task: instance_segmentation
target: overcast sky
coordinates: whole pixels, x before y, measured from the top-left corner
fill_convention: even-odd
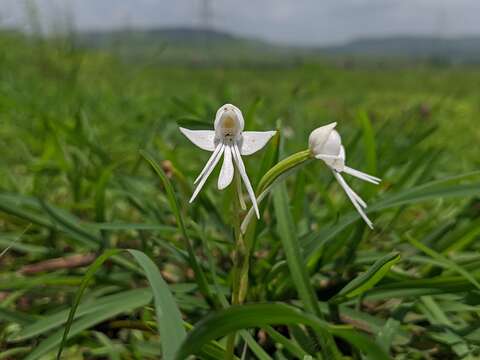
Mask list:
[[[211,15],[207,17],[215,28],[246,36],[252,36],[280,43],[306,45],[320,45],[344,42],[356,38],[368,36],[386,36],[396,34],[412,34],[449,36],[464,35],[480,35],[480,0],[204,0],[210,2]],[[202,0],[29,0],[37,5],[43,21],[60,23],[69,17],[74,19],[75,29],[108,29],[128,26],[133,27],[198,26],[204,22],[201,9]],[[0,23],[4,26],[25,26],[28,22],[25,9],[27,0],[0,0]]]

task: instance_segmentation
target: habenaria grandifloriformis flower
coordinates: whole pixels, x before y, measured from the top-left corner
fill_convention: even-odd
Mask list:
[[[372,223],[365,213],[364,210],[367,206],[357,193],[355,193],[342,177],[341,173],[346,173],[365,181],[375,184],[379,184],[381,179],[356,170],[345,165],[345,150],[341,142],[341,138],[339,134],[335,129],[337,123],[332,123],[316,129],[309,135],[309,147],[315,158],[322,160],[329,166],[338,182],[344,190],[358,212],[370,228],[373,228]]]
[[[191,130],[180,127],[181,132],[193,143],[201,149],[213,152],[210,158],[202,171],[195,181],[197,185],[191,198],[190,203],[194,201],[212,172],[222,157],[223,155],[223,163],[218,180],[218,189],[222,190],[230,185],[234,176],[235,166],[238,171],[245,186],[257,216],[259,219],[259,212],[255,194],[249,179],[243,162],[242,157],[253,154],[263,148],[271,138],[275,135],[276,131],[265,131],[261,132],[251,131],[244,131],[244,120],[241,110],[230,104],[225,104],[218,109],[214,123],[214,130]],[[240,181],[237,186],[241,186]]]

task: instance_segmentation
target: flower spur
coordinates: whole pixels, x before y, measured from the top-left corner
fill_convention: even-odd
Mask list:
[[[349,167],[345,165],[345,150],[341,142],[341,138],[339,134],[335,129],[337,123],[335,122],[315,129],[309,136],[309,147],[315,158],[322,160],[329,166],[337,180],[349,198],[360,215],[369,227],[373,229],[373,224],[366,215],[364,210],[367,206],[365,202],[346,182],[341,174],[343,172],[368,182],[375,184],[379,184],[381,179],[367,174]]]
[[[223,155],[223,163],[220,172],[217,185],[219,190],[224,189],[230,185],[234,176],[234,163],[245,186],[253,207],[258,218],[260,217],[256,198],[242,159],[242,156],[250,155],[262,149],[275,134],[277,131],[265,131],[261,132],[251,131],[243,131],[244,127],[244,120],[241,110],[230,104],[225,104],[218,109],[214,123],[214,130],[192,130],[180,127],[180,131],[194,144],[200,148],[208,151],[213,152],[210,158],[201,172],[195,181],[196,187],[189,203],[194,201]],[[238,190],[241,204],[243,204],[243,200]],[[240,180],[236,185],[241,187]]]

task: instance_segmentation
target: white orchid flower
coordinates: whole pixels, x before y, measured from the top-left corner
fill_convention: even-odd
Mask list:
[[[217,111],[214,123],[214,130],[191,130],[180,127],[181,132],[193,143],[201,149],[213,152],[213,153],[202,171],[195,181],[197,185],[191,198],[189,203],[193,202],[203,187],[208,178],[218,163],[223,155],[223,163],[218,180],[218,190],[224,189],[230,185],[234,176],[234,162],[244,183],[258,218],[260,217],[256,198],[242,159],[242,155],[250,155],[258,151],[264,147],[271,138],[275,135],[276,131],[266,131],[262,132],[244,131],[244,120],[241,110],[230,104],[226,104],[221,107]],[[244,205],[240,189],[241,185],[238,181],[240,201],[243,208]]]
[[[339,134],[335,129],[337,123],[335,122],[315,129],[309,136],[309,147],[315,158],[322,160],[329,166],[338,182],[344,190],[358,212],[370,228],[373,228],[373,224],[363,211],[367,206],[358,194],[353,191],[343,178],[341,174],[343,172],[368,182],[375,184],[379,184],[381,179],[356,170],[345,165],[345,150],[341,142],[341,138]]]

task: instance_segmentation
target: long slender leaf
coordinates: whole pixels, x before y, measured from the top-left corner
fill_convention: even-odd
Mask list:
[[[154,296],[157,319],[157,324],[161,337],[163,357],[167,360],[173,359],[176,352],[186,335],[183,325],[182,317],[174,298],[162,277],[158,269],[150,258],[140,251],[136,250],[128,250],[141,266],[144,270],[151,287]]]
[[[230,333],[242,329],[256,327],[264,327],[272,325],[289,325],[304,324],[312,327],[318,330],[329,332],[344,339],[356,347],[367,355],[369,359],[376,360],[384,360],[388,359],[387,354],[375,343],[366,336],[351,329],[333,326],[319,319],[315,316],[301,311],[289,305],[274,303],[267,303],[263,304],[251,304],[231,307],[212,314],[200,322],[188,335],[175,357],[176,360],[182,360],[188,357],[188,355],[198,353],[202,346],[212,340],[225,336]]]
[[[342,288],[338,294],[330,300],[333,303],[340,303],[345,300],[355,297],[364,293],[372,288],[387,274],[391,267],[397,263],[400,259],[400,254],[396,253],[392,253],[383,257],[375,262],[365,273],[360,275],[347,284],[344,288]]]
[[[274,206],[278,224],[278,229],[291,275],[300,297],[306,310],[311,313],[321,317],[322,315],[318,306],[318,302],[307,272],[300,249],[292,217],[288,207],[288,196],[285,184],[280,184],[273,192]],[[322,350],[325,355],[333,359],[338,358],[339,353],[331,335],[318,327],[319,336],[322,340]]]
[[[193,268],[196,279],[202,294],[208,299],[212,298],[207,280],[204,272],[197,260],[192,243],[187,231],[174,189],[170,181],[164,172],[151,155],[144,151],[139,152],[151,166],[159,177],[166,191],[168,200],[172,211],[176,219],[179,229],[184,237],[191,265]]]

